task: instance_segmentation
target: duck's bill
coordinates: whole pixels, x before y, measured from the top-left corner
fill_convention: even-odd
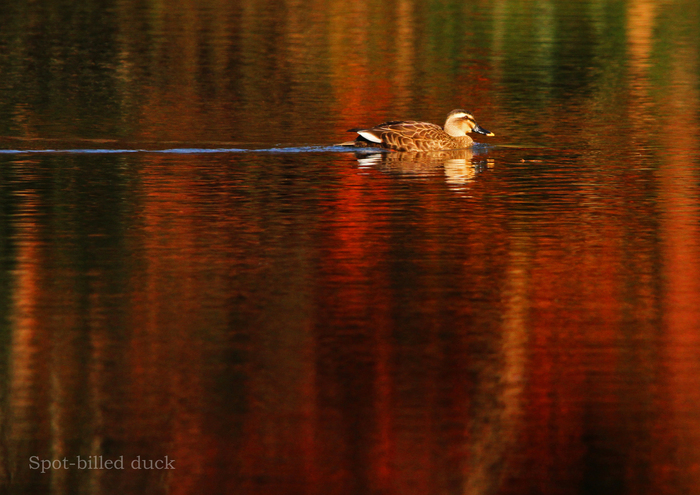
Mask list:
[[[495,134],[485,129],[477,124],[472,130],[472,132],[479,133],[488,136],[495,136]]]

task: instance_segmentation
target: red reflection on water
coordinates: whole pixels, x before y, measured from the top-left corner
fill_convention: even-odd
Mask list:
[[[319,279],[314,328],[314,338],[317,343],[315,361],[316,368],[314,397],[318,407],[314,433],[318,458],[318,483],[313,493],[354,493],[358,490],[382,491],[389,488],[388,482],[393,478],[392,460],[396,450],[391,429],[391,386],[388,376],[392,351],[388,332],[390,328],[390,304],[385,260],[388,247],[383,235],[386,230],[387,212],[383,209],[387,199],[381,176],[371,183],[353,167],[340,170],[340,185],[323,222],[328,228],[323,234],[319,263]],[[372,321],[369,327],[362,323]]]
[[[346,160],[326,159],[334,181],[304,190],[293,172],[307,161],[287,157],[258,166],[239,158],[206,167],[196,158],[146,158],[132,177],[134,215],[121,218],[119,242],[127,245],[123,271],[80,270],[81,264],[60,263],[62,256],[79,258],[53,229],[80,246],[88,246],[75,224],[46,218],[46,198],[31,188],[18,204],[8,394],[8,471],[18,483],[38,478],[42,487],[65,493],[82,483],[96,493],[122,488],[124,492],[357,493],[670,493],[693,490],[699,483],[698,375],[700,268],[698,264],[697,101],[695,52],[680,50],[674,62],[664,126],[675,134],[658,175],[659,202],[618,211],[607,194],[633,203],[642,194],[620,177],[581,174],[581,183],[535,211],[519,210],[519,199],[508,196],[507,173],[475,182],[467,197],[456,196],[435,173],[412,183],[375,169],[360,171]],[[352,32],[369,44],[363,15],[343,16],[345,6],[335,5],[342,35],[333,42],[334,91],[342,117],[337,122],[339,132],[391,106],[392,76],[406,101],[416,57],[410,50],[415,35],[409,22],[414,4],[399,2],[398,58],[406,71],[368,83],[370,50],[359,50],[357,64],[343,58]],[[629,109],[637,141],[649,140],[647,78],[654,14],[651,2],[630,3],[631,79],[640,82]],[[43,478],[25,468],[30,455],[68,456],[77,453],[175,460],[174,472],[55,472]],[[143,136],[181,135],[203,118],[184,115],[193,109],[153,94],[144,106]],[[589,210],[584,200],[594,200],[593,181],[604,198]],[[650,234],[658,217],[661,243]],[[473,77],[480,95],[487,77]],[[122,278],[121,293],[110,280]]]
[[[693,491],[700,485],[700,380],[700,275],[700,246],[698,242],[700,238],[700,208],[697,201],[700,191],[697,185],[697,157],[700,152],[697,119],[699,100],[695,74],[689,71],[689,67],[697,66],[697,52],[681,48],[673,65],[671,78],[674,83],[667,97],[666,114],[664,121],[674,138],[660,173],[663,224],[664,286],[664,364],[668,372],[661,385],[669,421],[665,447],[674,452],[673,463],[659,463],[657,469],[661,479],[667,479],[659,493],[674,493],[670,487],[677,486],[682,490]]]

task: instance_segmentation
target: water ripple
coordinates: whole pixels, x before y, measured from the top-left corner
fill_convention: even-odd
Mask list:
[[[0,150],[0,154],[53,154],[57,153],[74,154],[114,154],[137,153],[162,154],[198,154],[221,153],[254,153],[258,154],[267,153],[306,153],[329,152],[354,152],[355,148],[350,148],[339,146],[303,146],[301,147],[290,147],[258,149],[228,148],[181,148],[159,149],[28,149],[24,150],[18,149],[10,149]]]

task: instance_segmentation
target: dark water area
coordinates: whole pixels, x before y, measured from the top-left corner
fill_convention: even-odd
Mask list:
[[[700,8],[695,2],[607,1],[460,2],[130,1],[69,3],[49,0],[0,6],[0,482],[4,493],[390,494],[615,495],[700,494]],[[466,108],[497,137],[478,136],[471,150],[430,153],[358,153],[335,145],[353,137],[345,130],[403,118],[441,123],[453,108]]]

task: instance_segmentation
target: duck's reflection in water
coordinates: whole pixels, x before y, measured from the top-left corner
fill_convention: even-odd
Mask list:
[[[356,153],[359,168],[378,168],[393,173],[418,177],[428,177],[443,173],[448,186],[455,189],[462,189],[474,181],[481,172],[494,167],[494,160],[487,159],[484,153],[476,153],[472,149],[450,150],[426,152],[379,152],[365,151]]]

